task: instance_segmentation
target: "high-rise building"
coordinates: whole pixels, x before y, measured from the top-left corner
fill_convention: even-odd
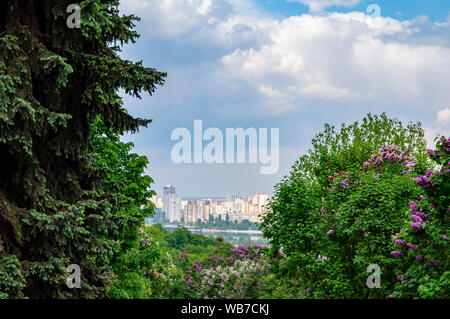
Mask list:
[[[252,204],[257,206],[258,208],[262,208],[263,206],[267,204],[268,199],[268,195],[263,193],[257,193],[253,196],[250,196],[249,200]]]
[[[164,187],[163,198],[163,208],[165,212],[165,217],[167,221],[174,222],[181,222],[181,203],[180,198],[177,196],[174,185],[167,185]]]
[[[227,202],[235,202],[238,197],[238,194],[234,193],[230,194],[227,194]]]
[[[195,223],[199,217],[199,206],[196,200],[189,200],[187,203],[187,204],[184,217],[184,222],[187,223]]]
[[[211,204],[211,200],[205,200],[203,204],[202,215],[201,220],[204,222],[208,222],[210,219],[210,217],[212,214],[213,209]]]

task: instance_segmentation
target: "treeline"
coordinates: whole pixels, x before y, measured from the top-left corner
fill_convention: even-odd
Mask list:
[[[216,240],[212,238],[199,234],[193,233],[184,227],[175,229],[174,231],[169,231],[160,224],[156,224],[146,228],[148,233],[156,240],[161,240],[160,243],[162,247],[173,248],[184,252],[186,251],[190,251],[189,247],[194,247],[196,246],[204,248],[216,245]]]

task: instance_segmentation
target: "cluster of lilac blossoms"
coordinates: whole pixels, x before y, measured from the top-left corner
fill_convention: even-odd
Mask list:
[[[444,165],[439,171],[434,172],[430,170],[428,170],[425,176],[421,176],[417,178],[413,179],[414,183],[415,183],[421,187],[424,188],[428,188],[433,187],[431,179],[431,177],[436,177],[442,174],[444,174],[450,172],[450,169],[445,169]]]
[[[383,165],[387,161],[393,163],[397,163],[405,165],[405,168],[408,170],[412,169],[416,164],[415,158],[409,155],[409,149],[407,148],[399,154],[400,148],[393,146],[385,146],[380,149],[380,155],[375,154],[371,156],[370,160],[363,163],[363,169],[378,168]]]
[[[419,231],[423,229],[423,227],[426,227],[426,223],[429,219],[428,215],[427,214],[423,212],[419,212],[417,209],[418,205],[413,201],[411,201],[410,204],[410,208],[413,213],[411,217],[410,217],[413,221],[410,225],[412,228]],[[423,197],[424,199],[423,195],[421,198]]]
[[[152,242],[153,238],[146,233],[141,227],[139,230],[140,236],[139,241],[142,247],[151,246],[152,246]],[[158,245],[159,243],[157,242],[154,244]]]
[[[412,212],[410,219],[413,221],[410,225],[411,228],[417,231],[422,231],[426,226],[426,222],[430,219],[426,213],[418,211],[418,204],[411,200],[410,205],[410,209]],[[415,252],[420,246],[404,241],[406,240],[396,238],[399,234],[395,235],[391,236],[396,244],[403,246],[405,246]],[[392,251],[390,254],[396,257],[403,257],[404,255],[403,251]],[[424,201],[427,199],[421,194],[420,199]]]
[[[431,182],[431,178],[430,178],[434,173],[433,171],[429,170],[426,173],[426,175],[417,177],[418,178],[413,179],[413,182],[417,184],[419,186],[423,188],[427,188],[432,187]]]
[[[433,187],[432,178],[438,177],[440,175],[445,174],[450,172],[450,170],[443,165],[440,170],[435,172],[429,169],[424,176],[421,176],[414,179],[412,181],[422,188],[429,188]],[[450,152],[450,138],[447,139],[442,136],[440,140],[442,143],[442,147],[445,151]],[[428,149],[427,152],[431,159],[436,159],[441,157],[442,153],[437,150]],[[446,164],[450,167],[450,162]]]

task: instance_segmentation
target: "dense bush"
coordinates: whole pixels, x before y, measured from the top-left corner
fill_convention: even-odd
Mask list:
[[[439,168],[434,171],[428,170],[424,176],[417,177],[413,181],[423,189],[423,195],[410,202],[410,210],[406,212],[404,225],[400,232],[393,236],[395,249],[390,253],[401,261],[401,266],[398,270],[397,283],[391,297],[404,298],[450,298],[450,277],[449,244],[450,180],[450,140],[442,137],[438,142],[434,151],[428,150],[431,159],[435,161]]]

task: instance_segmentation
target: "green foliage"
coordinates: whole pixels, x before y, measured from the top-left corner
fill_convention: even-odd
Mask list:
[[[147,299],[151,297],[151,285],[150,280],[145,277],[134,272],[125,273],[122,278],[115,282],[113,286],[110,288],[109,293],[110,298],[119,299]]]
[[[15,256],[7,256],[0,260],[0,299],[8,298],[18,298],[23,297],[22,291],[25,286],[25,279],[23,275],[23,272],[20,268],[20,264],[18,258]]]
[[[165,234],[164,238],[168,243],[170,248],[174,248],[182,251],[186,251],[188,245],[198,246],[203,247],[213,246],[217,243],[215,240],[205,236],[199,234],[195,234],[191,232],[185,228],[178,228],[171,232]]]
[[[107,194],[111,197],[110,201],[114,203],[117,215],[138,218],[140,226],[144,217],[152,216],[154,212],[154,204],[147,199],[156,194],[156,193],[148,187],[154,182],[152,178],[144,174],[145,169],[149,163],[147,157],[131,153],[134,143],[123,143],[120,139],[120,135],[110,128],[106,128],[100,118],[96,118],[91,125],[91,133],[89,141],[95,157],[95,161],[93,167],[103,174],[101,182],[96,186],[98,191]]]
[[[394,269],[397,262],[389,257],[390,237],[403,223],[403,212],[408,206],[410,197],[418,196],[419,188],[411,182],[408,176],[387,172],[369,171],[362,173],[358,183],[352,185],[347,188],[337,187],[325,201],[324,217],[322,231],[323,236],[319,241],[318,249],[320,254],[329,258],[324,262],[314,262],[316,276],[311,283],[312,291],[314,297],[326,298],[331,296],[341,298],[382,298],[388,294],[392,288],[395,276]],[[371,289],[366,286],[367,267],[373,264],[379,265],[382,272],[381,288]],[[334,230],[332,234],[326,235],[330,230]]]
[[[312,188],[309,187],[308,182],[301,175],[296,178],[287,178],[284,182],[275,186],[276,199],[270,202],[270,211],[263,216],[262,223],[264,237],[269,239],[273,251],[277,254],[281,247],[286,254],[295,254],[300,264],[304,263],[300,261],[310,259],[310,253],[313,248],[315,238],[319,235],[317,226],[319,221],[319,216],[316,212],[319,208],[318,199],[314,200],[316,196]]]

